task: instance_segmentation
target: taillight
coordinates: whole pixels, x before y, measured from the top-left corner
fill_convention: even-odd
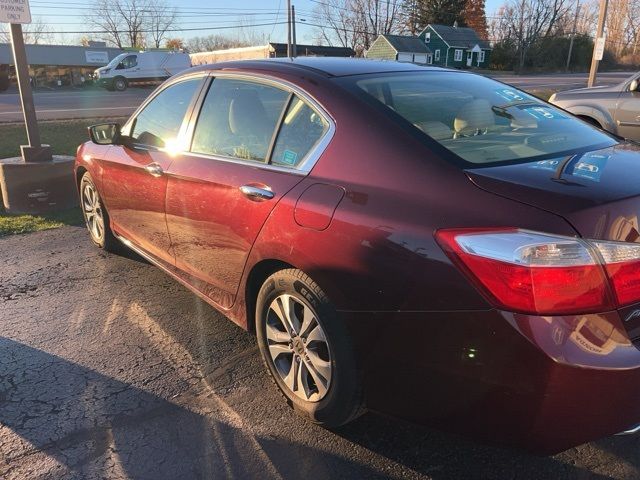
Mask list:
[[[640,245],[614,242],[592,241],[515,229],[467,229],[438,231],[435,238],[454,262],[496,307],[506,310],[541,315],[553,315],[601,312],[640,301]]]

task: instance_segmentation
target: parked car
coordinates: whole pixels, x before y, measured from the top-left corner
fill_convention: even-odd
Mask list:
[[[640,416],[640,250],[637,214],[640,210],[640,147],[624,142],[514,88],[475,74],[402,63],[349,59],[305,58],[222,63],[194,68],[171,79],[154,92],[122,127],[114,123],[90,127],[91,139],[78,149],[76,171],[81,202],[92,241],[109,252],[124,244],[175,278],[245,329],[255,333],[266,367],[289,404],[312,421],[331,428],[351,421],[367,408],[480,438],[544,452],[556,452],[601,437],[636,428]]]
[[[192,66],[189,55],[181,52],[165,51],[142,51],[140,52],[125,52],[116,57],[104,67],[96,69],[94,73],[94,79],[98,85],[110,90],[125,91],[129,85],[159,83],[180,72]]]
[[[552,95],[548,101],[572,113],[582,119],[598,127],[625,138],[640,142],[640,72],[634,74],[626,80],[618,85],[577,89],[559,92]]]

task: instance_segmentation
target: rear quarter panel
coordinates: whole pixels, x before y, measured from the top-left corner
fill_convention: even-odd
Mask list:
[[[452,265],[434,239],[434,232],[441,228],[496,226],[512,226],[567,235],[576,233],[566,221],[556,215],[483,191],[470,182],[462,170],[440,159],[419,140],[369,106],[335,92],[335,101],[329,109],[336,119],[336,132],[331,143],[310,175],[283,198],[270,215],[255,243],[247,264],[247,273],[261,260],[278,259],[303,270],[321,286],[339,310],[366,311],[433,311],[489,309],[489,305]],[[328,227],[323,231],[299,226],[294,219],[295,204],[300,194],[315,182],[340,186],[346,191]],[[330,101],[316,95],[319,101]]]

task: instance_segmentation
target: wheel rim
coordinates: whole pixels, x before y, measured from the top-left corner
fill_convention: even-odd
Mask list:
[[[104,233],[104,218],[102,209],[100,203],[99,197],[95,188],[92,184],[85,184],[82,197],[82,206],[88,230],[93,238],[95,240],[99,242],[103,239]]]
[[[118,80],[116,83],[116,87],[118,90],[122,90],[124,87],[124,82],[122,80]]]
[[[316,313],[307,305],[292,295],[284,294],[274,299],[268,308],[266,323],[266,339],[271,361],[281,379],[290,391],[301,399],[315,403],[325,397],[330,387],[332,376],[331,350],[327,338]]]

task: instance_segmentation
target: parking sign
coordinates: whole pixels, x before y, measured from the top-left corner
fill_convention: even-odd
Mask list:
[[[25,24],[31,23],[31,16],[29,2],[28,0],[0,0],[0,23]]]

